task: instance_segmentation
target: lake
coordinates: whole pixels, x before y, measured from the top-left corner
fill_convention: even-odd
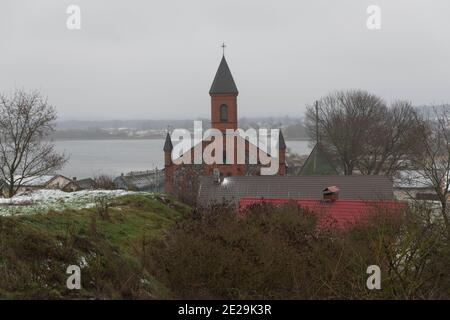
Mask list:
[[[69,161],[60,173],[70,178],[75,177],[79,178],[92,177],[101,174],[105,174],[115,176],[132,171],[140,171],[153,169],[156,167],[163,168],[164,164],[164,155],[162,150],[164,143],[164,139],[158,140],[75,140],[55,141],[55,147],[58,152],[62,152],[69,156]],[[300,154],[306,154],[310,152],[309,141],[287,141],[286,144],[293,152]]]

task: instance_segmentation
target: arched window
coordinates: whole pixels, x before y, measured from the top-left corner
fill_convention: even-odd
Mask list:
[[[228,120],[228,106],[224,104],[223,103],[220,107],[220,121],[223,122],[227,122]]]

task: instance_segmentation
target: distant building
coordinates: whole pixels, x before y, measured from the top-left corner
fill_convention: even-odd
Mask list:
[[[35,190],[42,189],[54,189],[63,190],[64,187],[69,184],[72,180],[64,176],[60,175],[44,175],[42,176],[34,176],[28,177],[23,179],[19,188],[17,192],[21,193],[22,192]],[[6,192],[9,185],[8,181],[3,181],[2,193]],[[15,177],[16,181],[19,177]]]
[[[78,179],[80,180],[75,179],[74,181],[79,188],[83,190],[97,189],[97,185],[95,181],[91,178],[86,178],[84,179]]]
[[[216,163],[210,164],[174,164],[172,160],[172,155],[173,147],[170,135],[168,133],[166,139],[163,150],[165,154],[165,192],[173,194],[177,196],[183,200],[191,202],[195,201],[198,190],[200,176],[210,176],[217,174],[223,177],[233,176],[260,175],[263,166],[259,160],[252,164],[248,161],[249,157],[249,149],[250,143],[247,139],[243,143],[245,144],[246,164],[237,164],[236,158],[237,152],[237,139],[244,139],[239,136],[235,138],[234,150],[228,150],[224,138],[223,157],[226,160],[226,155],[233,152],[235,156],[234,162],[230,164],[225,163],[221,164]],[[228,65],[224,55],[223,56],[209,92],[211,99],[211,127],[220,130],[225,134],[227,129],[237,130],[238,126],[238,116],[237,97],[239,93]],[[286,146],[283,135],[280,130],[279,141],[279,154],[278,158],[279,166],[278,175],[286,175],[286,165],[285,158]],[[211,142],[203,140],[201,144],[202,151]],[[189,151],[193,160],[194,147]]]
[[[394,200],[393,185],[392,181],[389,177],[383,176],[363,176],[353,175],[351,176],[264,176],[254,177],[250,176],[238,177],[225,177],[218,181],[212,177],[201,177],[197,203],[205,207],[215,203],[230,203],[238,206],[241,199],[247,197],[267,198],[290,199],[307,199],[318,200],[322,199],[322,191],[329,186],[335,186],[340,189],[340,199],[347,200]]]
[[[120,176],[115,178],[114,182],[117,188],[127,190],[134,191],[157,192],[163,192],[164,188],[164,170],[149,170],[151,171],[136,172],[132,172],[125,175],[123,174]]]
[[[403,171],[400,171],[394,179],[394,192],[397,199],[404,200],[421,200],[434,201],[439,200],[438,195],[437,195],[432,183],[419,171],[411,170],[407,170]]]
[[[91,178],[81,179],[79,180],[75,177],[73,177],[72,181],[65,186],[62,190],[65,191],[70,192],[84,190],[90,190],[97,189],[97,185],[95,181]]]

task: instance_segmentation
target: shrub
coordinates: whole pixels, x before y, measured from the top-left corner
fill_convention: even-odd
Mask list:
[[[450,266],[449,246],[442,238],[441,225],[425,223],[413,207],[402,217],[393,218],[386,214],[374,216],[371,222],[354,226],[351,230],[318,229],[316,215],[293,204],[276,207],[269,204],[259,204],[251,207],[241,214],[236,214],[231,206],[215,206],[209,210],[197,209],[178,222],[162,240],[154,240],[144,259],[143,266],[172,291],[174,298],[189,299],[376,299],[404,299],[449,298],[450,278],[446,273]],[[374,264],[380,266],[382,273],[382,290],[367,290],[367,267]]]
[[[95,197],[94,201],[96,212],[100,218],[105,219],[109,219],[109,209],[111,205],[111,201],[112,201],[109,197],[104,195],[100,195],[100,196]]]
[[[107,175],[100,175],[93,178],[93,179],[95,182],[97,188],[107,190],[113,190],[117,189],[117,187],[114,182],[112,177]]]

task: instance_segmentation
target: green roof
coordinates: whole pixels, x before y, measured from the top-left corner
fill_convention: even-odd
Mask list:
[[[338,172],[334,166],[320,146],[319,144],[316,144],[310,154],[299,173],[299,175],[338,175]]]

